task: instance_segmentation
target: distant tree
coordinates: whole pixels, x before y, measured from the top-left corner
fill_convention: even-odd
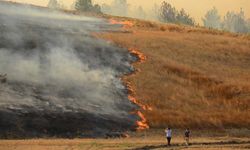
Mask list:
[[[214,7],[212,9],[207,12],[204,18],[202,18],[203,23],[205,27],[219,29],[221,29],[221,18],[219,14],[217,9]]]
[[[92,0],[77,0],[75,3],[75,9],[79,11],[86,11],[100,13],[101,11],[101,7],[97,4],[96,3],[93,7]]]
[[[141,7],[143,6],[139,6],[139,8],[138,6],[135,12],[135,16],[136,18],[145,19],[146,15],[146,14],[143,8]]]
[[[178,23],[189,25],[194,26],[195,24],[195,23],[194,19],[190,17],[190,15],[186,13],[184,9],[182,8],[180,12],[179,11],[176,17]]]
[[[110,5],[104,3],[103,5],[102,3],[101,10],[102,12],[108,14],[112,14],[112,9]]]
[[[91,10],[97,13],[101,13],[101,6],[97,4],[96,3],[93,7],[93,10]]]
[[[227,12],[227,13],[224,18],[223,23],[223,29],[228,31],[240,33],[247,33],[248,31],[247,25],[247,21],[245,20],[244,11],[241,9],[240,13],[231,12]]]
[[[170,4],[165,1],[163,1],[163,2],[160,9],[160,21],[168,23],[177,23],[189,25],[194,25],[195,23],[194,19],[190,17],[190,15],[186,13],[184,9],[179,10],[181,11],[175,10],[177,9]]]
[[[59,4],[57,0],[50,0],[47,6],[50,8],[55,9],[55,8],[59,8]]]
[[[247,22],[248,33],[250,33],[250,19],[248,19]]]
[[[176,23],[176,21],[177,13],[178,13],[175,7],[174,7],[170,4],[165,1],[163,1],[160,9],[160,19],[162,22],[171,23]]]
[[[128,5],[127,0],[114,0],[112,4],[112,8],[113,14],[120,16],[127,16],[128,14]]]
[[[91,11],[93,6],[92,4],[92,0],[77,0],[75,4],[75,9],[81,11]]]
[[[160,8],[158,4],[154,3],[154,4],[151,10],[150,17],[151,19],[156,20],[160,20],[160,15],[159,17],[160,12]]]

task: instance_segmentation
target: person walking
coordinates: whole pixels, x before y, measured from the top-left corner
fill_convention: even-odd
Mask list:
[[[171,144],[172,132],[171,128],[167,127],[169,128],[165,129],[166,136],[168,144],[169,147]]]
[[[185,131],[184,135],[187,147],[189,145],[190,131],[188,127]]]

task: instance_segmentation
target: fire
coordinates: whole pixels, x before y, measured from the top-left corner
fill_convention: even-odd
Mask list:
[[[141,120],[136,122],[137,126],[138,126],[137,129],[138,130],[142,130],[150,128],[149,127],[147,123],[147,121],[143,114],[139,111],[137,111],[137,115],[141,118]]]
[[[137,72],[139,71],[137,69],[136,72],[133,73],[122,78],[123,81],[126,85],[128,90],[129,96],[128,94],[128,99],[133,103],[140,107],[141,110],[147,111],[151,111],[153,109],[149,106],[141,103],[135,98],[136,93],[131,83],[131,82],[128,81],[126,77],[133,75]],[[135,129],[140,130],[148,129],[149,127],[149,126],[145,117],[141,111],[138,110],[134,113],[139,116],[140,120],[136,121],[137,128]],[[128,49],[130,53],[138,57],[139,60],[135,63],[144,63],[142,62],[146,61],[146,56],[137,49],[133,48],[129,48],[131,49]]]
[[[140,63],[145,62],[146,58],[146,56],[138,50],[134,48],[130,48],[129,51],[131,54],[136,55],[139,59],[139,61]]]
[[[136,94],[136,93],[133,87],[132,88],[132,84],[128,81],[126,77],[130,76],[141,70],[138,70],[137,68],[136,72],[133,73],[129,75],[122,77],[122,80],[127,87],[129,95],[128,94],[128,99],[133,103],[140,107],[140,109],[144,110],[145,111],[151,111],[152,109],[150,106],[146,105],[143,104],[138,101],[135,96]],[[134,113],[139,116],[140,120],[136,121],[137,128],[135,129],[140,130],[148,129],[149,127],[149,126],[145,117],[141,111],[138,110]],[[135,55],[139,60],[135,63],[142,63],[146,61],[146,56],[137,49],[135,48],[131,48],[129,49],[128,49],[131,54]],[[110,24],[118,24],[123,25],[123,28],[129,28],[133,27],[134,24],[130,21],[119,21],[112,19],[109,20]]]
[[[143,109],[141,110],[147,110],[152,111],[152,108],[150,106],[146,105],[144,105],[140,103],[136,100],[136,98],[131,95],[129,95],[128,98],[130,101],[137,105],[141,108]]]
[[[110,24],[118,24],[123,25],[124,28],[128,28],[133,27],[134,24],[130,21],[119,21],[112,19],[109,20]]]

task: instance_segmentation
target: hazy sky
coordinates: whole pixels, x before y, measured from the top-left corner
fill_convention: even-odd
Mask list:
[[[208,10],[214,6],[218,8],[220,13],[223,15],[229,10],[239,11],[241,7],[242,8],[244,9],[246,17],[250,18],[250,0],[165,0],[170,3],[179,9],[180,8],[184,8],[193,17],[198,21],[199,19],[199,22],[206,12]],[[159,4],[164,0],[128,0],[128,3],[131,4],[137,5],[141,5],[146,9],[147,9],[151,8],[154,4],[155,3]],[[46,5],[48,2],[48,0],[14,0],[12,1],[27,3],[31,3],[39,5]],[[109,3],[114,0],[93,0],[93,1],[101,4],[104,3]],[[58,0],[63,2],[64,4],[69,6],[74,1],[72,0]]]

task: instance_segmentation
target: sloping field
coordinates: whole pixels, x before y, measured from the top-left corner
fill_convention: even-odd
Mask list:
[[[1,33],[0,54],[10,54],[8,55],[0,55],[1,69],[9,74],[0,76],[1,86],[0,93],[1,97],[0,122],[1,130],[0,134],[2,138],[41,137],[45,139],[15,140],[0,140],[0,150],[56,150],[105,149],[109,150],[128,149],[142,150],[147,149],[207,149],[214,150],[249,149],[250,109],[250,37],[211,30],[173,25],[167,25],[124,18],[116,18],[109,23],[118,24],[124,24],[123,30],[116,30],[115,26],[111,26],[105,22],[91,21],[86,18],[76,19],[62,15],[62,20],[49,19],[43,15],[41,20],[35,16],[24,15],[25,11],[21,11],[25,17],[14,17],[10,14],[0,14],[0,29]],[[142,128],[147,128],[146,119],[151,128],[163,128],[167,126],[173,127],[173,145],[167,148],[163,129],[143,130],[139,132],[128,132],[131,138],[121,139],[56,139],[56,137],[98,137],[107,133],[111,135],[115,131],[124,131],[134,128],[136,122]],[[39,74],[45,80],[39,80],[30,77],[28,69],[22,72],[23,64],[35,64],[38,62]],[[69,75],[76,65],[81,67],[87,65],[87,69],[83,74],[87,75],[98,70],[102,71],[106,69],[111,70],[98,76],[92,74],[82,82],[78,79],[83,73],[76,73],[85,69],[76,68],[73,76]],[[187,127],[192,128],[191,143],[189,147],[185,146],[183,136],[183,130]],[[129,55],[127,49],[115,47],[118,46],[128,48],[132,54],[140,56],[141,60],[133,64],[136,70],[131,76],[133,69],[130,65],[136,58]],[[55,63],[51,57],[51,52],[58,52],[53,50],[58,49],[59,63]],[[102,31],[104,33],[94,33],[97,37],[112,41],[115,45],[105,41],[94,38],[88,33]],[[137,108],[133,103],[141,107],[143,115],[138,111],[139,117],[132,113]],[[130,74],[121,78],[128,88],[123,87],[120,77],[125,74]],[[8,65],[8,62],[14,62],[15,58],[19,58],[17,63]],[[22,39],[17,45],[13,44],[18,38]],[[105,76],[114,77],[105,82]],[[7,72],[12,68],[20,72]],[[93,98],[91,93],[102,95]],[[30,56],[39,56],[37,61]],[[105,88],[103,92],[95,90]],[[110,98],[111,103],[104,103]],[[19,63],[24,61],[31,61],[28,63]],[[53,72],[48,75],[48,69]],[[10,96],[20,96],[14,99]],[[48,15],[52,17],[59,14]],[[53,69],[53,64],[58,64]],[[37,14],[41,17],[41,11]],[[110,16],[104,16],[110,20]],[[73,22],[77,26],[71,26]],[[33,79],[37,82],[29,82]],[[108,114],[104,110],[110,110]],[[22,29],[17,31],[11,29]],[[67,54],[72,51],[72,55]],[[62,74],[64,78],[59,78]],[[221,128],[230,128],[226,130]]]
[[[97,34],[96,36],[109,40],[122,47],[137,49],[148,57],[144,63],[139,63],[133,64],[139,72],[131,76],[127,77],[127,81],[131,83],[135,91],[135,97],[141,103],[151,106],[153,110],[146,110],[143,112],[148,120],[149,125],[154,128],[170,126],[177,128],[183,128],[188,127],[197,129],[202,128],[250,128],[250,37],[246,35],[240,35],[205,29],[199,27],[195,28],[175,25],[167,25],[142,21],[126,18],[115,18],[116,20],[128,22],[119,22],[126,24],[123,32],[118,32]]]
[[[136,128],[136,122],[141,119],[136,114],[130,114],[138,107],[129,101],[126,88],[121,81],[119,77],[134,71],[130,63],[136,60],[126,49],[116,47],[105,41],[97,39],[91,36],[91,32],[98,32],[104,30],[116,30],[118,29],[103,19],[50,10],[49,9],[0,1],[0,138],[16,138],[59,137],[64,138],[71,137],[103,137],[112,132],[122,132]]]

